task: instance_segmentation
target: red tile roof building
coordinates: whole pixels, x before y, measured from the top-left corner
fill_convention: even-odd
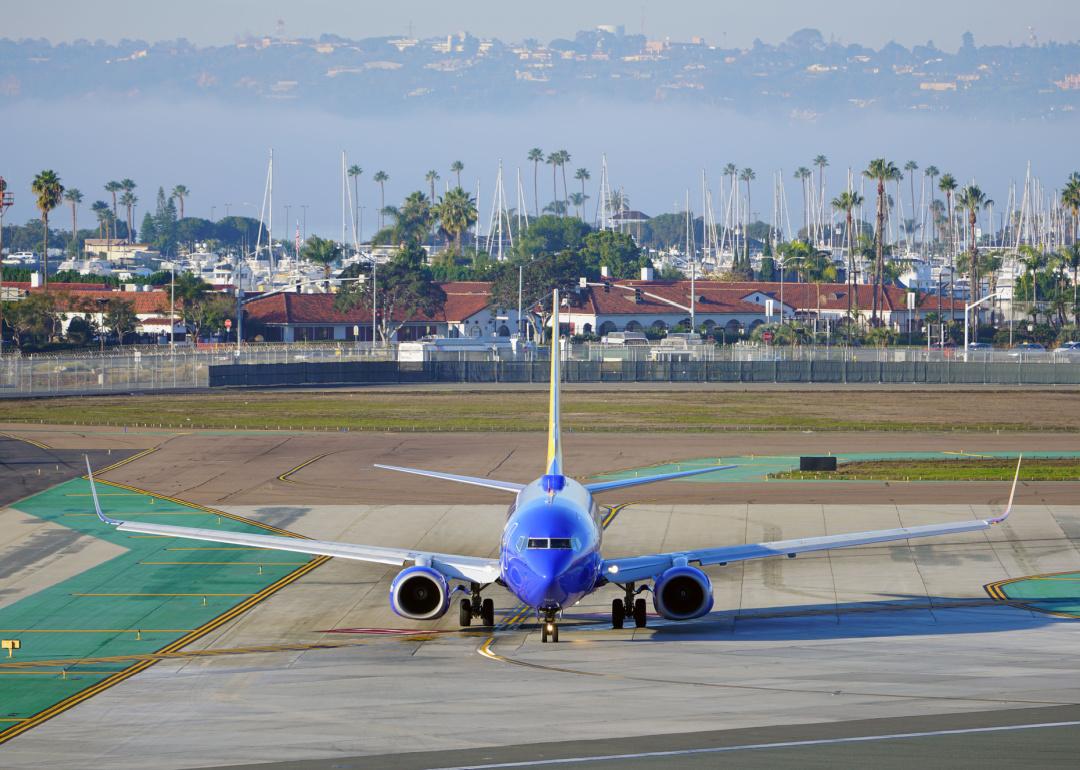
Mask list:
[[[324,340],[372,340],[372,317],[370,305],[361,304],[343,312],[334,307],[335,296],[331,294],[302,294],[287,292],[254,299],[245,305],[245,319],[254,325],[262,327],[264,339],[277,341]],[[497,312],[492,303],[490,282],[449,282],[440,284],[446,295],[444,307],[430,318],[419,312],[408,319],[397,316],[392,320],[404,323],[395,336],[398,341],[416,339],[427,335],[442,336],[508,336],[515,325],[516,311]]]
[[[874,286],[856,285],[853,293],[847,285],[838,283],[818,284],[763,282],[725,282],[701,280],[694,284],[694,315],[697,327],[722,327],[729,333],[736,333],[740,327],[747,330],[770,320],[766,315],[772,307],[771,320],[778,322],[782,311],[786,318],[821,319],[835,325],[847,317],[850,293],[852,307],[858,309],[861,317],[868,319],[873,311]],[[607,284],[592,284],[573,295],[562,323],[569,321],[573,333],[605,334],[611,331],[643,331],[648,328],[669,329],[680,324],[689,325],[691,306],[691,283],[686,281],[621,280]],[[936,312],[939,307],[937,296],[919,292],[915,296],[915,311],[907,311],[908,289],[887,285],[878,289],[878,311],[885,324],[904,330],[910,318],[917,328],[928,312]],[[944,315],[952,311],[963,314],[963,301],[942,298],[940,305]]]

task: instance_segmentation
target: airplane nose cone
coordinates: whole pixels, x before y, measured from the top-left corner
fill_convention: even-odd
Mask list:
[[[554,551],[538,551],[528,555],[528,563],[531,573],[528,583],[529,603],[535,606],[562,606],[567,595],[563,582],[564,573],[572,560],[572,554],[568,552]]]

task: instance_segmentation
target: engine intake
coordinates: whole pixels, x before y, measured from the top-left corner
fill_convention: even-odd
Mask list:
[[[427,620],[439,618],[447,611],[450,601],[450,590],[443,575],[430,567],[422,566],[414,566],[401,571],[392,582],[390,589],[390,603],[394,612],[403,617],[414,620]]]
[[[708,613],[713,607],[713,596],[711,582],[708,576],[700,569],[688,566],[676,566],[667,570],[656,580],[653,592],[653,603],[656,610],[662,617],[671,620],[687,620],[700,617]]]

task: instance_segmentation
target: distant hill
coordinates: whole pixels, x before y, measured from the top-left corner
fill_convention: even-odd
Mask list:
[[[53,45],[44,40],[0,40],[0,107],[30,100],[101,100],[136,103],[145,98],[218,100],[232,104],[293,103],[345,115],[400,113],[429,107],[469,110],[482,106],[507,109],[547,102],[599,98],[643,105],[671,102],[689,102],[728,107],[742,113],[809,117],[826,112],[945,112],[965,116],[992,115],[997,118],[1070,118],[1080,105],[1080,43],[978,47],[968,34],[956,54],[943,51],[931,44],[906,48],[892,42],[879,50],[827,41],[817,30],[804,28],[777,45],[756,41],[749,49],[723,49],[698,39],[686,42],[661,41],[599,28],[543,43],[533,40],[514,42],[476,38],[466,33],[426,39],[380,37],[354,40],[326,34],[318,39],[263,37],[219,47],[198,47],[184,40],[156,42],[125,40],[115,44],[85,41]]]

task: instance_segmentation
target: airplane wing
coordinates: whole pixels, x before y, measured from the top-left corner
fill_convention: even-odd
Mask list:
[[[676,472],[647,476],[626,478],[612,481],[591,483],[583,485],[592,494],[617,489],[692,476],[718,471],[733,469],[736,465],[728,465],[724,466],[716,466]]]
[[[500,575],[499,560],[400,548],[394,548],[301,538],[240,533],[214,529],[163,525],[113,519],[102,512],[88,458],[87,466],[93,502],[97,516],[102,522],[113,525],[121,531],[224,543],[276,550],[335,557],[403,567],[407,562],[422,562],[432,567],[448,578],[480,583],[493,583]]]
[[[474,477],[427,470],[379,464],[375,464],[374,467],[444,480],[473,485],[516,493],[524,489],[525,485],[517,483],[500,481],[481,477]]]
[[[794,558],[796,554],[893,541],[982,530],[1006,520],[1011,512],[1020,470],[1019,458],[1007,507],[1002,515],[984,520],[978,519],[940,524],[841,534],[674,552],[603,560],[601,567],[602,575],[610,582],[622,583],[652,579],[676,564],[694,563],[703,566],[714,565],[784,555]]]

